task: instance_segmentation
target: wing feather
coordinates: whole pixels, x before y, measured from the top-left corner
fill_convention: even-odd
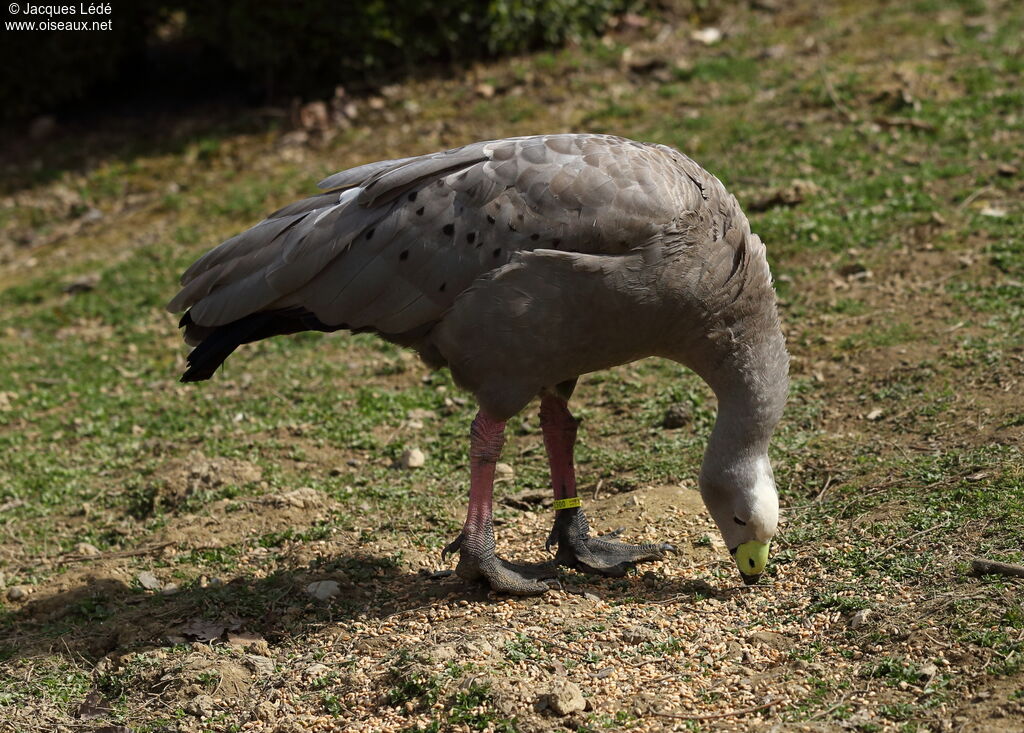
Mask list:
[[[708,236],[694,218],[709,217],[705,191],[722,185],[693,162],[671,149],[600,135],[552,135],[481,142],[441,153],[369,164],[331,175],[319,184],[330,191],[290,205],[203,256],[183,276],[184,289],[168,304],[173,311],[188,308],[197,327],[217,327],[261,310],[293,307],[308,311],[327,326],[376,329],[389,335],[423,331],[444,317],[460,294],[519,253],[543,248],[596,255],[620,255],[654,241],[668,230],[683,231],[690,225],[696,238]]]

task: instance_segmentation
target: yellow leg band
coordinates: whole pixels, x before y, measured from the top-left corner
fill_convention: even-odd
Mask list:
[[[556,511],[559,510],[581,507],[582,503],[581,499],[578,497],[573,497],[569,498],[561,499],[553,501],[553,506]]]

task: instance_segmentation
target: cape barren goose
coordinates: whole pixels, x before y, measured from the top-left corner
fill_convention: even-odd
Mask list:
[[[319,184],[325,192],[286,207],[204,255],[186,271],[168,310],[181,312],[185,341],[193,347],[182,382],[206,380],[241,343],[307,330],[368,330],[415,350],[430,367],[448,366],[458,384],[474,394],[480,406],[470,432],[470,504],[463,531],[444,551],[459,552],[458,575],[486,581],[495,591],[525,595],[545,592],[556,564],[605,575],[620,576],[637,563],[661,559],[674,548],[667,544],[626,544],[611,536],[592,536],[577,495],[573,461],[577,424],[567,404],[580,375],[650,356],[667,357],[694,369],[715,391],[719,407],[699,477],[702,495],[747,583],[755,582],[764,569],[778,517],[778,499],[766,449],[788,394],[788,361],[765,251],[735,200],[715,177],[672,148],[603,135],[561,134],[481,142],[430,155],[371,163],[333,175]],[[492,486],[506,421],[537,398],[557,511],[547,546],[557,545],[555,562],[537,566],[514,564],[496,556],[492,520]]]

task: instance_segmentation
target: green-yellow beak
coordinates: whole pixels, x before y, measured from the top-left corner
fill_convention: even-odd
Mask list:
[[[749,541],[738,546],[734,554],[737,565],[744,582],[749,585],[756,583],[766,567],[769,553],[769,544],[757,541]]]

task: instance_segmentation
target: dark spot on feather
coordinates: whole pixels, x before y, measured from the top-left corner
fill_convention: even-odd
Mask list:
[[[408,194],[408,201],[411,202],[415,202],[417,198],[418,194],[418,191],[414,191]]]
[[[488,214],[486,218],[488,223],[493,225],[495,222],[495,218]]]
[[[733,260],[732,267],[729,278],[730,279],[738,272],[741,267],[744,253],[744,249],[742,245],[736,248],[733,255]]]
[[[405,250],[400,253],[399,258],[399,259],[403,261],[408,259],[409,255],[409,251]]]
[[[445,235],[449,236],[453,235],[454,231],[454,225],[450,223],[445,225],[442,230]]]
[[[500,256],[501,252],[501,248],[496,248],[493,252],[493,257],[496,258]]]
[[[370,228],[366,233],[365,235],[365,239],[368,240],[372,239],[372,238],[374,234],[375,230],[374,228]]]
[[[421,208],[417,209],[415,213],[419,216],[422,216],[424,212],[424,207],[419,207]]]
[[[523,221],[526,219],[525,218],[524,214],[520,212],[521,213],[518,213],[517,217],[519,221]]]
[[[446,283],[442,283],[439,288],[440,293],[441,292],[444,292],[446,288]]]
[[[439,179],[436,184],[438,188],[439,187],[443,187],[444,185],[444,181],[443,179]]]
[[[517,230],[515,226],[510,222],[508,224],[509,231],[516,232]]]
[[[530,237],[531,240],[536,241],[538,240],[540,236],[539,233],[533,233]]]
[[[476,233],[475,232],[471,232],[466,235],[467,243],[471,244],[475,241],[476,237]]]

